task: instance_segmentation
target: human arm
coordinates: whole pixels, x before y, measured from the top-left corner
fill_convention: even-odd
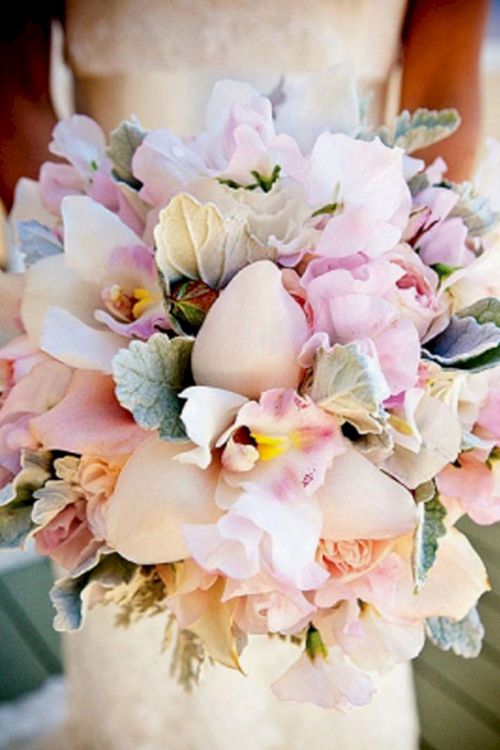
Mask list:
[[[426,149],[419,155],[429,163],[438,155],[443,156],[449,167],[448,177],[457,181],[470,178],[473,172],[479,141],[481,122],[480,56],[489,8],[489,0],[410,0],[406,17],[403,41],[404,47],[401,109],[415,110],[420,107],[435,109],[454,107],[461,113],[462,125],[452,137]]]

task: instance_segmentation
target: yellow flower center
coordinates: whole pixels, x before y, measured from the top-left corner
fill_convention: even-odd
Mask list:
[[[255,441],[260,460],[264,461],[268,461],[283,455],[291,446],[292,442],[289,436],[274,436],[251,432],[251,438]]]
[[[133,290],[133,298],[137,301],[133,304],[132,311],[133,318],[136,319],[140,317],[146,310],[154,305],[158,302],[159,298],[158,294],[155,293],[150,290],[142,288],[138,288]]]

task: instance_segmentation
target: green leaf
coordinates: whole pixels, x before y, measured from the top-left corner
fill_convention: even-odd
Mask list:
[[[63,253],[63,247],[61,243],[50,229],[36,220],[30,221],[22,221],[17,223],[19,242],[19,251],[24,256],[25,266],[30,267],[43,258]]]
[[[91,603],[97,598],[96,593],[106,594],[106,589],[113,589],[123,584],[128,584],[137,569],[137,565],[122,558],[116,553],[104,555],[91,570],[86,570],[80,574],[63,578],[56,582],[50,593],[51,600],[56,610],[54,621],[54,629],[61,632],[75,631],[80,629],[83,623],[85,615]]]
[[[479,237],[491,231],[500,221],[500,212],[494,211],[491,206],[489,199],[476,193],[473,185],[468,182],[461,183],[446,183],[453,191],[459,194],[460,198],[450,213],[449,217],[460,217],[468,229],[469,236],[475,237]]]
[[[112,164],[113,173],[117,179],[125,182],[134,189],[139,189],[142,183],[134,177],[132,170],[132,160],[135,152],[146,136],[147,132],[143,130],[137,122],[125,121],[120,124],[110,135],[110,145],[106,148],[106,153]]]
[[[184,403],[178,397],[179,392],[187,385],[191,383],[190,360],[194,339],[180,336],[170,339],[164,334],[156,333],[147,342],[132,341],[128,348],[120,350],[113,360],[113,375],[116,385],[116,395],[121,405],[132,413],[137,423],[142,427],[149,430],[158,430],[162,439],[172,441],[186,441],[187,437],[180,415]]]
[[[462,620],[454,621],[446,617],[428,618],[426,622],[426,634],[433,644],[445,652],[451,650],[456,654],[465,658],[474,658],[478,656],[481,650],[484,633],[484,629],[477,610],[474,606]]]
[[[444,522],[447,512],[440,500],[436,489],[432,499],[418,504],[418,521],[414,535],[412,555],[412,565],[415,589],[417,593],[425,582],[428,573],[436,559],[440,537],[445,535],[447,529]]]
[[[22,460],[22,469],[12,483],[3,488],[0,494],[0,548],[16,548],[22,546],[31,532],[37,527],[32,519],[32,511],[34,500],[34,493],[44,485],[51,475],[50,471],[52,456],[51,452],[39,451],[25,451]]]
[[[381,402],[388,396],[387,384],[374,360],[364,354],[356,344],[342,345],[336,343],[330,351],[320,348],[315,358],[312,381],[308,391],[311,398],[325,409],[353,425],[361,434],[382,432],[386,414]]]

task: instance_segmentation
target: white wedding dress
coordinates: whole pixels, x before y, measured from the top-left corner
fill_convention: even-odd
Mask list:
[[[224,75],[247,80],[268,93],[284,74],[297,76],[344,61],[352,62],[362,83],[374,91],[372,110],[380,121],[387,102],[387,83],[398,52],[401,27],[406,3],[402,0],[307,0],[167,0],[68,0],[66,21],[68,59],[75,73],[79,111],[86,111],[109,129],[134,112],[146,127],[168,126],[179,133],[190,133],[201,126],[203,109],[213,82]],[[272,750],[415,750],[418,730],[410,666],[403,665],[383,677],[379,693],[369,706],[344,715],[310,706],[276,701],[268,686],[299,655],[296,646],[263,637],[256,638],[242,656],[247,677],[219,666],[207,666],[202,685],[187,696],[169,675],[169,655],[160,653],[165,622],[160,615],[123,630],[113,628],[114,612],[109,606],[92,610],[82,632],[64,637],[70,701],[69,735],[59,743],[74,750]]]

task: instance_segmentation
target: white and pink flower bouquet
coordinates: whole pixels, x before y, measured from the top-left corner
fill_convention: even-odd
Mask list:
[[[237,670],[249,634],[276,634],[297,643],[297,661],[271,686],[278,698],[340,709],[369,702],[377,674],[419,654],[426,636],[439,647],[469,657],[479,653],[483,631],[475,606],[489,586],[484,564],[456,523],[466,513],[479,525],[500,521],[500,236],[496,231],[500,198],[500,147],[492,142],[476,184],[448,182],[442,160],[428,166],[408,154],[453,132],[460,122],[455,111],[402,113],[390,128],[367,128],[352,80],[341,68],[294,86],[283,85],[270,100],[243,83],[221,81],[208,102],[205,131],[183,139],[164,129],[145,132],[135,119],[121,124],[107,140],[96,122],[75,114],[55,127],[50,151],[63,160],[43,164],[38,182],[21,180],[12,217],[13,244],[24,271],[1,275],[4,344],[0,354],[4,382],[0,414],[0,546],[23,546],[29,538],[65,572],[52,589],[57,630],[78,630],[90,605],[115,602],[121,623],[155,614],[178,624],[180,662],[207,657]],[[200,667],[184,663],[182,674],[196,681]]]

